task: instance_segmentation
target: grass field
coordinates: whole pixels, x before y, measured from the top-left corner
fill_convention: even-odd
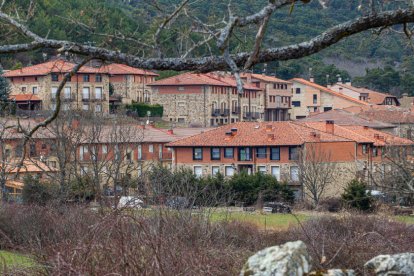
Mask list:
[[[30,258],[24,255],[17,253],[10,252],[8,251],[0,250],[0,267],[6,266],[10,268],[15,267],[17,267],[26,268],[35,266],[35,262]]]
[[[412,225],[414,225],[414,216],[395,216],[395,220],[406,223]]]
[[[282,229],[287,227],[292,224],[298,224],[297,218],[300,221],[304,221],[310,218],[310,215],[300,214],[295,214],[295,216],[291,214],[264,214],[254,213],[235,212],[227,213],[212,213],[212,221],[226,220],[224,219],[233,220],[248,222],[254,224],[263,229]]]

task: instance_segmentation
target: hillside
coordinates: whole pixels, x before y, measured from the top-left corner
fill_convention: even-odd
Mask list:
[[[148,54],[147,50],[132,41],[127,43],[120,41],[113,37],[109,38],[101,34],[109,34],[113,36],[130,36],[141,42],[149,41],[159,21],[158,9],[171,9],[171,5],[181,2],[178,0],[158,0],[158,7],[153,6],[152,1],[125,0],[76,0],[60,1],[38,0],[33,15],[26,23],[36,33],[58,39],[67,39],[137,54]],[[366,68],[374,68],[390,65],[398,69],[401,63],[411,63],[412,48],[408,47],[404,37],[395,33],[385,31],[380,34],[366,32],[347,39],[316,55],[301,60],[267,64],[266,73],[275,74],[285,79],[297,76],[307,77],[311,67],[318,83],[326,84],[326,74],[330,75],[329,82],[334,81],[338,73],[345,78],[357,77],[364,73]],[[363,12],[358,10],[359,0],[344,1],[340,0],[331,0],[329,8],[323,9],[314,1],[309,4],[297,4],[291,14],[289,7],[275,12],[268,29],[265,45],[271,47],[283,46],[307,40],[321,33],[327,28],[361,15]],[[202,39],[186,27],[191,25],[186,17],[179,17],[162,36],[164,50],[170,57],[180,54],[180,36],[188,32],[193,40]],[[203,1],[194,1],[189,8],[195,15],[206,22],[215,22],[223,18],[227,11],[227,1],[217,0]],[[40,52],[29,55],[17,55],[17,57],[0,57],[4,67],[8,68],[42,61],[44,56]],[[235,51],[250,51],[255,33],[250,28],[237,33],[237,38],[231,41]],[[268,1],[262,0],[258,1],[240,0],[234,8],[237,14],[242,15],[250,14],[260,9]],[[203,56],[208,50],[202,47],[194,54]],[[18,7],[24,11],[25,1],[18,1]],[[20,41],[18,36],[7,37],[8,41]],[[371,84],[360,78],[359,82],[363,85]],[[16,9],[15,4],[11,4],[5,8]],[[261,72],[264,67],[258,66],[254,69]],[[412,73],[410,68],[403,68],[406,73]],[[390,4],[385,8],[396,8],[395,4]],[[213,44],[212,51],[217,52]],[[49,57],[55,53],[49,52]]]

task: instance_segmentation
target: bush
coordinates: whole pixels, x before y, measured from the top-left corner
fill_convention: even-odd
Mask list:
[[[318,211],[339,212],[342,208],[342,204],[343,202],[341,198],[327,198],[319,201],[319,203],[317,207],[317,211]]]
[[[24,185],[22,193],[22,198],[24,203],[29,204],[42,205],[46,205],[50,201],[56,197],[58,191],[58,187],[49,183],[41,183],[38,178],[32,176],[28,176],[24,178]]]
[[[395,254],[405,252],[412,252],[414,249],[414,228],[404,223],[392,221],[385,217],[352,214],[343,216],[330,216],[326,215],[303,222],[302,227],[292,226],[284,232],[279,232],[273,235],[273,242],[278,244],[293,240],[301,240],[305,242],[313,261],[313,267],[321,269],[344,268],[356,270],[356,275],[364,275],[363,264],[372,258],[381,254]],[[268,243],[272,243],[271,239]]]
[[[373,211],[373,204],[374,200],[370,193],[367,193],[367,187],[365,183],[359,181],[355,179],[348,183],[343,194],[342,193],[342,198],[347,206],[363,211]]]
[[[151,113],[151,117],[162,117],[163,115],[163,106],[156,104],[157,105],[152,105],[141,103],[134,103],[129,105],[128,106],[127,104],[126,109],[130,111],[136,112],[139,117],[147,117],[147,112],[150,111]]]
[[[234,194],[235,200],[243,202],[248,205],[255,204],[259,199],[265,201],[284,201],[292,203],[294,199],[294,194],[288,185],[279,183],[276,178],[270,175],[259,173],[249,175],[245,172],[239,173],[241,174],[236,174],[229,180],[229,184]]]

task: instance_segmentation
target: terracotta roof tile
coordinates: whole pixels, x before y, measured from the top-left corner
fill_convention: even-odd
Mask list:
[[[14,70],[8,71],[3,75],[6,77],[33,76],[38,76],[47,75],[51,73],[66,73],[71,71],[75,66],[75,64],[61,59],[50,61],[43,63]],[[81,73],[99,73],[99,69],[87,66],[83,66],[79,71]]]
[[[197,85],[224,86],[227,87],[236,87],[236,83],[235,78],[227,74],[215,73],[207,73],[205,74],[189,72],[157,81],[148,85],[153,86],[174,86]],[[250,90],[262,90],[256,87],[249,84],[244,84],[244,88]]]
[[[380,105],[371,105],[373,106],[348,107],[343,110],[357,114],[361,117],[366,119],[375,120],[387,123],[397,124],[401,124],[414,123],[414,113],[411,109],[407,108],[403,108],[394,106]]]
[[[398,104],[399,102],[396,96],[387,93],[383,93],[360,87],[355,87],[350,85],[339,83],[336,84],[336,85],[352,90],[359,93],[364,93],[368,94],[368,103],[376,104],[379,105],[383,104],[386,98],[388,97],[395,98]]]
[[[176,147],[179,146],[236,146],[291,145],[300,145],[306,142],[331,141],[350,141],[347,139],[316,130],[300,124],[292,122],[240,122],[233,124],[224,126],[204,132],[204,133],[185,138],[168,144],[168,146]],[[233,128],[237,128],[237,133],[233,136],[226,135]]]
[[[103,73],[108,73],[112,75],[128,75],[126,74],[135,75],[157,76],[159,76],[159,75],[151,71],[141,69],[122,64],[113,63],[113,64],[104,65],[98,69]]]
[[[37,95],[31,94],[17,94],[15,95],[10,95],[10,99],[17,102],[24,101],[41,101],[41,100]]]
[[[305,85],[310,86],[325,92],[347,100],[351,101],[360,105],[368,105],[368,103],[351,97],[345,95],[338,92],[332,90],[328,88],[309,81],[299,78],[294,78],[289,81],[295,81],[301,83]]]
[[[261,80],[267,82],[278,83],[291,84],[291,82],[277,78],[275,77],[262,74],[246,73],[240,73],[241,77],[244,78],[248,77],[249,75],[253,78]]]

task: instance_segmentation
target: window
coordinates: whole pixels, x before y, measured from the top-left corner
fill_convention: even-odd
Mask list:
[[[132,161],[132,151],[129,149],[127,149],[125,155],[125,160],[128,161]]]
[[[196,177],[202,177],[202,166],[194,166],[194,175],[196,175]]]
[[[15,151],[16,158],[17,157],[21,157],[23,152],[23,148],[22,145],[17,145]]]
[[[266,158],[266,148],[264,147],[259,147],[257,148],[256,149],[256,157],[259,158]]]
[[[35,157],[36,155],[36,145],[34,144],[30,144],[30,146],[29,153],[30,157]]]
[[[65,87],[64,94],[64,98],[66,99],[70,99],[71,97],[71,87]]]
[[[270,160],[280,160],[280,147],[272,147],[271,150]]]
[[[232,148],[225,148],[224,153],[224,158],[233,158],[234,156],[234,149]]]
[[[90,98],[90,88],[88,87],[84,87],[82,90],[82,99],[87,100]]]
[[[52,168],[57,168],[57,162],[55,161],[49,161],[49,166]]]
[[[38,88],[39,87],[35,86],[33,87],[32,88],[32,93],[34,94],[38,94]]]
[[[301,107],[301,102],[299,101],[292,101],[292,106],[297,107]]]
[[[58,74],[54,73],[52,73],[51,76],[51,80],[54,81],[58,81],[59,79]]]
[[[301,88],[296,88],[296,94],[300,94],[301,92]]]
[[[64,111],[68,111],[70,109],[70,105],[68,103],[64,103],[62,107]]]
[[[313,94],[313,104],[317,104],[317,94]]]
[[[280,167],[278,166],[272,166],[271,168],[271,172],[272,176],[274,176],[279,182],[280,180]]]
[[[211,148],[211,160],[220,160],[220,152],[221,154],[220,148]]]
[[[83,82],[89,82],[90,80],[90,76],[88,75],[83,75]]]
[[[324,112],[326,112],[332,110],[332,107],[325,107],[323,108]]]
[[[178,86],[178,91],[184,91],[186,89],[182,86],[180,86],[179,88]]]
[[[193,160],[201,160],[203,159],[202,148],[193,148]]]
[[[101,100],[102,98],[102,87],[96,87],[95,90],[95,99]]]
[[[378,148],[377,147],[373,147],[372,150],[372,155],[374,156],[378,156]]]
[[[86,166],[81,166],[81,175],[83,176],[87,174],[88,172],[88,167]]]
[[[105,156],[106,156],[108,152],[108,148],[107,145],[102,145],[102,155]]]
[[[51,98],[54,99],[56,98],[58,88],[56,87],[52,87],[51,90]]]
[[[290,176],[292,181],[299,181],[299,170],[298,166],[291,166],[290,169]]]
[[[83,111],[88,111],[89,109],[89,104],[87,103],[83,103],[82,108]]]
[[[57,105],[55,104],[57,103],[52,103],[50,106],[51,110],[54,110],[52,111],[56,110]]]
[[[142,160],[142,145],[138,145],[138,160]]]
[[[163,159],[163,148],[162,144],[159,144],[159,148],[158,146],[159,152],[159,158],[160,160]]]
[[[212,175],[214,176],[219,173],[220,169],[220,167],[218,166],[212,166]]]
[[[149,152],[152,153],[154,152],[154,145],[153,144],[149,144]]]
[[[294,146],[290,146],[292,147],[289,147],[289,160],[298,160],[299,156],[298,147]]]
[[[88,152],[88,147],[86,146],[80,146],[80,153],[79,157],[81,161],[85,160],[86,155]]]
[[[258,166],[258,172],[261,173],[265,174],[267,172],[266,167],[267,166]]]
[[[95,82],[102,82],[102,75],[101,74],[97,74],[96,76],[95,74]]]
[[[26,86],[22,87],[21,86],[21,90],[24,94],[26,92],[27,88]]]
[[[247,147],[241,147],[243,148],[239,148],[239,161],[251,161],[252,158],[251,153],[251,149]]]
[[[100,104],[96,104],[95,107],[95,112],[97,113],[102,112],[102,105]]]
[[[47,149],[47,145],[44,143],[42,143],[41,148],[43,150]]]
[[[225,166],[225,176],[233,176],[234,174],[234,167],[232,166]]]
[[[367,154],[368,150],[367,148],[369,147],[365,144],[363,144],[362,147],[362,152],[363,154]]]

